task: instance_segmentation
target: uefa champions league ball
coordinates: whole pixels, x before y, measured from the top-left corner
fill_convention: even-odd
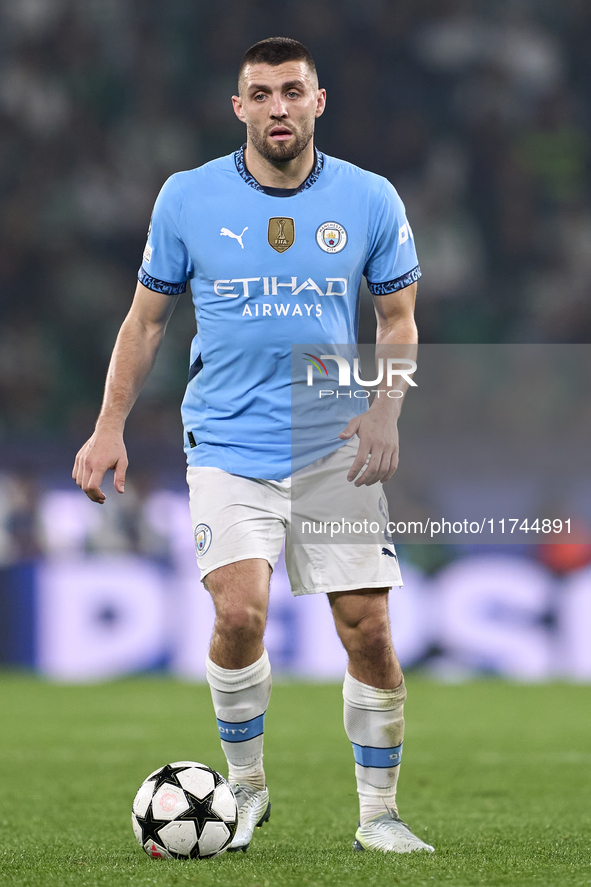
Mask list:
[[[236,832],[238,815],[236,799],[226,780],[216,771],[200,763],[184,761],[166,765],[151,773],[141,785],[134,800],[132,810],[132,826],[138,842],[150,857],[169,859],[207,859],[217,856],[226,850]]]

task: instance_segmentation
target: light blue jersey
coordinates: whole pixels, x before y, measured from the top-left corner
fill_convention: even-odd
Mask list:
[[[156,201],[138,280],[151,290],[171,295],[183,293],[189,280],[198,324],[191,348],[189,380],[182,406],[186,456],[190,466],[213,466],[234,474],[279,480],[292,474],[291,431],[291,346],[298,343],[353,344],[357,341],[359,290],[362,275],[366,275],[371,292],[379,296],[400,290],[421,277],[413,238],[402,201],[386,179],[318,152],[313,172],[299,188],[286,190],[263,187],[249,174],[242,150],[167,179]],[[343,444],[336,433],[308,458],[309,463]]]

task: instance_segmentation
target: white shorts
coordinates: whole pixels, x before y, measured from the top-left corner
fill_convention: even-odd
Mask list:
[[[359,440],[355,439],[285,480],[266,480],[235,475],[213,467],[189,467],[187,471],[196,554],[202,578],[219,567],[245,559],[263,558],[274,568],[285,539],[285,559],[292,592],[297,595],[401,586],[402,582],[396,552],[384,529],[389,520],[386,500],[381,483],[357,488],[345,479],[357,451]],[[374,533],[362,533],[363,542],[350,541],[361,537],[351,531],[372,525]]]

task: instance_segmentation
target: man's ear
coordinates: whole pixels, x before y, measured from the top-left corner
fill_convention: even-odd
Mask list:
[[[325,109],[326,101],[326,89],[317,89],[317,105],[315,115],[316,119],[323,114]]]
[[[232,103],[234,112],[239,120],[244,123],[246,122],[243,114],[242,107],[242,99],[238,96],[234,95],[232,98]]]

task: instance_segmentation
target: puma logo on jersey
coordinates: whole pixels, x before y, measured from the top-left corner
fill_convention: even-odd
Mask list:
[[[228,229],[224,227],[222,227],[220,232],[220,236],[227,236],[236,239],[239,243],[242,249],[244,249],[244,246],[242,242],[242,238],[244,234],[248,229],[247,225],[243,230],[240,235],[235,234]]]

